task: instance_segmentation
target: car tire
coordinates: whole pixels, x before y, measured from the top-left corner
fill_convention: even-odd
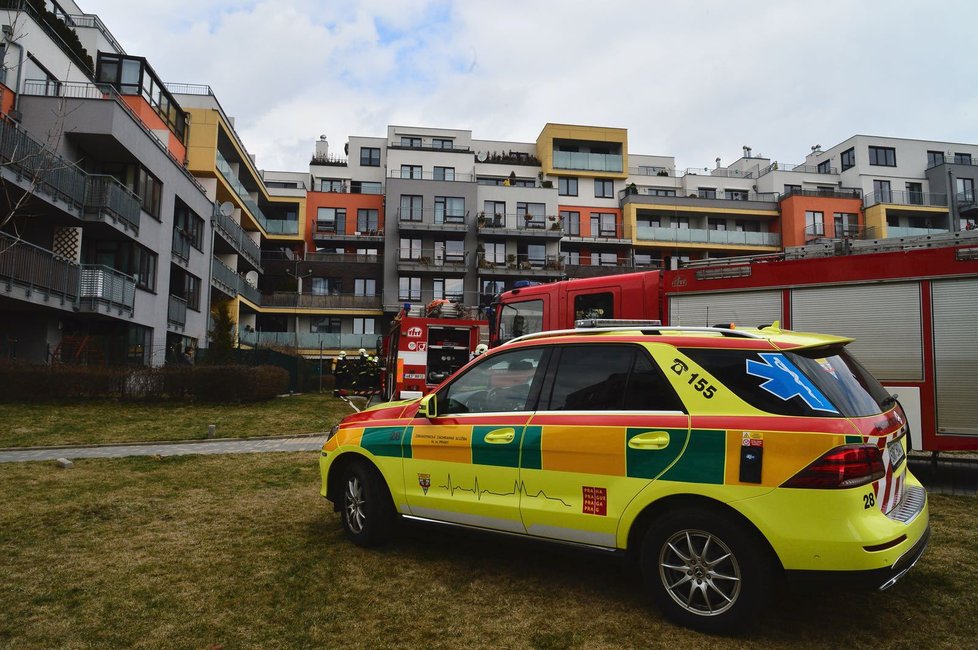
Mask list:
[[[728,513],[718,510],[697,510],[685,509],[666,513],[655,520],[646,531],[641,549],[641,562],[644,581],[658,607],[671,620],[686,627],[710,633],[735,632],[755,620],[756,613],[767,603],[774,581],[774,572],[757,535]]]
[[[343,469],[339,482],[340,492],[339,498],[342,524],[347,537],[355,544],[362,547],[372,547],[381,545],[389,539],[393,528],[395,513],[390,493],[384,480],[378,471],[362,462],[354,462]]]

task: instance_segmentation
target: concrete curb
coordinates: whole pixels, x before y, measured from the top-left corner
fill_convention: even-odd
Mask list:
[[[233,437],[222,437],[198,439],[155,441],[139,441],[87,444],[19,447],[0,447],[0,452],[20,452],[82,449],[139,446],[151,446],[178,445],[223,442],[242,442],[264,440],[282,440],[298,438],[311,438],[325,436],[328,432],[320,432],[273,436]]]

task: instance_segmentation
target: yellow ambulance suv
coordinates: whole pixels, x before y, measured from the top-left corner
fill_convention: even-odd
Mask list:
[[[336,507],[349,540],[365,547],[385,542],[399,517],[421,519],[628,553],[638,561],[652,598],[672,621],[704,631],[723,632],[749,623],[780,577],[830,577],[885,590],[910,569],[923,553],[929,534],[926,491],[906,468],[907,422],[901,407],[844,348],[851,339],[781,330],[777,324],[757,329],[664,327],[640,322],[624,326],[594,321],[574,329],[533,334],[516,339],[477,358],[421,399],[383,404],[348,417],[332,430],[321,452],[322,495]]]

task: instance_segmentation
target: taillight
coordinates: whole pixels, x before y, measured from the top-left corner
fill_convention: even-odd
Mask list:
[[[881,450],[875,445],[846,445],[834,448],[783,484],[782,487],[819,489],[850,488],[867,484],[884,477],[885,471]]]

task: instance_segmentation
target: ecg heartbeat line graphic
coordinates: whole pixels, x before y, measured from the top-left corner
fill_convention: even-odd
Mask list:
[[[439,488],[448,490],[453,497],[456,491],[462,491],[472,493],[476,495],[478,500],[481,500],[482,494],[489,494],[495,496],[514,496],[518,494],[522,494],[532,498],[543,498],[547,500],[556,501],[562,504],[566,507],[573,507],[558,497],[550,497],[542,489],[533,494],[528,491],[523,481],[520,480],[514,481],[514,487],[512,491],[504,493],[496,492],[480,488],[478,477],[476,475],[474,486],[471,488],[455,485],[452,480],[451,474],[449,474],[447,480],[447,485],[440,485]]]

